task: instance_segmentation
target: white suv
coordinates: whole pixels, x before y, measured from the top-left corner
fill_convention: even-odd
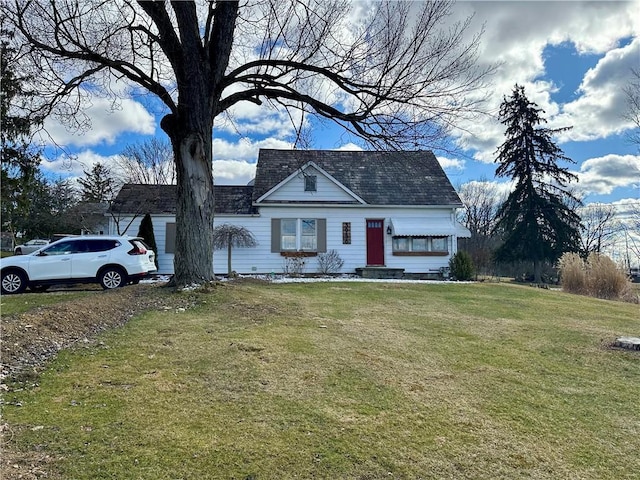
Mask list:
[[[0,262],[1,290],[3,294],[21,293],[27,286],[33,291],[42,291],[54,284],[100,283],[104,289],[116,288],[131,283],[137,283],[156,269],[155,262],[155,253],[147,247],[140,237],[129,237],[100,235],[65,238],[52,243],[30,254],[3,258]]]

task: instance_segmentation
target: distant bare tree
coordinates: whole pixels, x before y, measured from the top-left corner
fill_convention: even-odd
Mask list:
[[[461,218],[461,223],[465,226],[473,233],[481,235],[488,236],[493,228],[495,221],[496,212],[503,200],[495,183],[492,183],[485,179],[481,179],[478,181],[473,181],[463,184],[460,188],[458,192],[465,206]]]
[[[640,199],[629,207],[629,219],[625,228],[627,248],[630,251],[635,255],[635,263],[640,265]]]
[[[635,129],[629,135],[629,140],[640,148],[640,69],[632,69],[633,78],[629,85],[624,90],[628,101],[627,109],[624,116],[635,125]]]
[[[228,275],[231,276],[232,272],[232,247],[255,247],[258,243],[254,236],[249,230],[244,227],[225,223],[214,228],[213,237],[213,243],[216,250],[227,248],[228,262]]]
[[[614,244],[616,235],[622,230],[622,226],[616,219],[616,212],[614,207],[609,204],[595,203],[584,206],[578,210],[582,223],[581,242],[582,258],[587,258],[590,253],[601,253]]]
[[[116,162],[118,170],[122,172],[124,183],[149,184],[176,184],[176,173],[175,164],[173,158],[173,151],[170,142],[156,138],[150,140],[127,146],[122,152]]]
[[[140,216],[144,214],[142,205],[138,208],[136,212],[125,212],[121,211],[117,201],[114,201],[109,204],[108,214],[112,220],[116,230],[116,235],[123,235],[127,234],[128,230],[136,219]]]
[[[640,69],[632,69],[632,81],[625,89],[628,105],[624,116],[635,125],[635,129],[628,135],[629,141],[637,146],[640,152]],[[626,237],[627,249],[633,252],[638,260],[640,257],[640,241],[636,240],[640,237],[640,198],[636,203],[630,206],[630,219],[626,228]]]
[[[118,194],[109,204],[108,213],[116,229],[117,234],[122,235],[126,234],[131,226],[138,217],[143,216],[147,213],[149,206],[159,201],[161,193],[158,189],[153,189],[148,192],[143,200],[139,198],[139,190],[133,189],[128,185],[124,185]]]
[[[472,181],[464,184],[460,187],[458,192],[465,207],[461,213],[459,221],[471,231],[472,237],[468,239],[461,239],[460,248],[466,250],[470,255],[478,272],[489,273],[492,262],[492,251],[497,245],[498,240],[492,233],[498,209],[504,200],[496,185],[484,179],[477,181]]]

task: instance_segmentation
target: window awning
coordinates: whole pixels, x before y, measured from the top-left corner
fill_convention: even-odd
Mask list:
[[[452,236],[468,238],[471,237],[471,232],[459,223],[441,219],[436,220],[427,218],[393,218],[390,220],[393,236]]]

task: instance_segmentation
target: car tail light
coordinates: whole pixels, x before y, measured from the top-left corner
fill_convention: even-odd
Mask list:
[[[137,242],[133,242],[133,249],[132,249],[127,253],[130,255],[144,255],[147,253],[147,249],[142,245]]]

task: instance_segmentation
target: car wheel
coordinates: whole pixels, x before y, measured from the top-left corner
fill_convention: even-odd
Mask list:
[[[25,274],[19,271],[12,270],[12,271],[3,272],[1,278],[1,290],[3,294],[15,294],[23,292],[26,288],[27,284],[27,279]]]
[[[20,255],[22,254],[22,250],[19,248],[18,247],[15,251],[15,255]]]
[[[118,288],[125,285],[125,275],[122,269],[115,267],[108,267],[101,272],[99,276],[99,280],[101,285],[103,289],[109,289]]]

